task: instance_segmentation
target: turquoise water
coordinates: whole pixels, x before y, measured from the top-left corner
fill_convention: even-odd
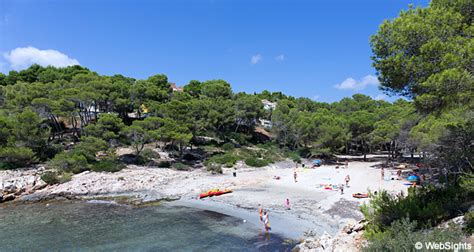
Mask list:
[[[263,233],[260,228],[233,217],[213,212],[190,208],[165,206],[132,207],[124,205],[84,202],[56,202],[47,204],[43,203],[12,205],[0,205],[0,251],[7,251],[151,251],[281,251],[290,250],[295,244],[286,244],[282,238],[276,235]]]

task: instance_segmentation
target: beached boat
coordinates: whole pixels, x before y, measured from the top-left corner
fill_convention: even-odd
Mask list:
[[[216,189],[212,189],[208,191],[199,195],[199,199],[201,199],[207,197],[218,196],[224,194],[230,193],[233,191],[229,189],[222,190]]]
[[[368,198],[368,194],[358,193],[356,193],[352,195],[354,198]]]

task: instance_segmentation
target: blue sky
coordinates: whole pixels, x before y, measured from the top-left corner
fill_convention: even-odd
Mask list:
[[[118,73],[137,78],[144,78],[157,73],[165,73],[171,82],[183,85],[192,80],[224,79],[230,83],[235,91],[258,92],[264,90],[279,91],[298,97],[302,96],[322,101],[334,101],[358,92],[381,98],[370,57],[371,53],[369,40],[383,20],[396,17],[401,9],[406,9],[411,2],[416,6],[427,6],[427,1],[403,0],[340,1],[336,0],[316,1],[261,1],[257,0],[225,1],[140,1],[84,0],[80,1],[0,0],[0,69],[4,72],[13,69],[21,69],[32,63],[51,64],[59,66],[78,63],[102,74],[110,75]]]

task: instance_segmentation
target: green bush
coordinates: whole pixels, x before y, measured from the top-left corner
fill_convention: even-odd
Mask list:
[[[447,242],[447,241],[455,243],[460,242],[463,236],[461,229],[458,227],[452,226],[447,229],[435,229],[431,231],[415,231],[418,225],[416,221],[410,222],[408,218],[404,218],[393,222],[389,228],[383,232],[377,232],[371,235],[368,241],[369,243],[367,247],[363,248],[364,251],[415,251],[415,243],[420,242],[424,244],[428,242]],[[426,248],[418,251],[427,251]]]
[[[252,167],[261,167],[266,166],[270,163],[268,161],[264,159],[260,159],[255,157],[250,157],[252,158],[248,158],[245,160],[245,164]]]
[[[299,162],[297,163],[301,162],[301,157],[295,152],[290,152],[287,154],[288,158],[289,158],[293,161],[295,162]]]
[[[456,216],[461,212],[468,209],[460,209],[464,202],[468,202],[471,195],[460,187],[454,186],[439,188],[429,187],[416,189],[410,188],[409,193],[406,197],[390,194],[385,191],[379,192],[376,196],[372,197],[368,205],[363,205],[361,209],[365,217],[371,223],[367,228],[377,231],[382,231],[391,226],[393,222],[398,221],[406,217],[418,224],[417,228],[428,228],[436,225],[443,221]]]
[[[49,167],[64,172],[80,173],[81,172],[89,169],[89,164],[86,157],[82,155],[72,152],[62,152],[64,153],[57,154],[48,164]]]
[[[222,149],[227,152],[234,150],[235,147],[234,144],[230,143],[226,143],[222,145]]]
[[[126,167],[125,166],[124,164],[119,162],[119,161],[112,158],[105,158],[107,159],[99,160],[99,161],[92,164],[91,170],[97,172],[116,172],[121,170]]]
[[[72,178],[72,173],[64,173],[52,171],[47,171],[41,175],[41,179],[46,183],[49,185],[64,183],[70,181]]]
[[[214,163],[224,165],[227,167],[232,167],[239,159],[239,157],[230,153],[227,153],[223,154],[218,154],[213,156],[207,160],[206,159],[205,165],[212,163]]]
[[[186,165],[182,163],[178,162],[176,163],[175,163],[171,166],[175,169],[180,170],[188,170],[189,167]]]
[[[150,149],[144,149],[141,153],[140,155],[146,159],[147,160],[155,159],[159,159],[160,157],[160,155],[156,152]]]
[[[213,173],[215,173],[222,174],[223,172],[222,168],[220,164],[213,163],[209,163],[205,166],[207,167],[207,171],[209,171]]]
[[[1,166],[3,169],[23,167],[37,161],[34,153],[31,149],[24,147],[3,147],[5,148],[0,148],[0,162],[5,164]]]
[[[464,215],[466,224],[465,229],[466,233],[472,235],[474,230],[474,212],[468,212]]]
[[[57,184],[59,183],[59,179],[57,174],[56,172],[48,171],[41,175],[41,179],[46,183],[49,185]]]
[[[161,168],[169,168],[171,167],[171,163],[168,161],[162,161],[158,163],[158,167]]]

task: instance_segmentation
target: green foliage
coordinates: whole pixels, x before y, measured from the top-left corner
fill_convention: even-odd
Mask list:
[[[221,146],[224,151],[228,152],[234,150],[235,147],[234,144],[230,143],[226,143]]]
[[[301,158],[298,153],[294,152],[288,152],[287,157],[291,159],[294,162],[299,162],[297,163],[301,162]]]
[[[207,160],[205,161],[205,165],[207,165],[211,163],[215,163],[217,164],[224,165],[227,167],[231,167],[235,165],[235,164],[239,159],[239,157],[234,155],[231,153],[226,153],[224,154],[218,154],[211,157]]]
[[[466,211],[463,207],[464,203],[468,201],[473,196],[471,192],[467,192],[458,186],[448,186],[450,187],[436,188],[432,187],[424,188],[420,188],[415,190],[411,189],[409,193],[406,197],[390,194],[386,191],[382,191],[372,197],[368,205],[362,205],[361,210],[369,223],[368,230],[372,230],[376,232],[385,230],[394,222],[406,217],[413,221],[417,222],[417,228],[428,228],[438,224],[442,221]]]
[[[213,163],[209,163],[206,165],[207,171],[208,171],[212,173],[222,174],[223,173],[222,166],[219,164]]]
[[[55,169],[62,172],[66,172],[79,173],[83,171],[85,171],[89,169],[89,164],[87,158],[83,155],[72,152],[64,152],[55,156],[52,160],[48,162],[48,167]]]
[[[49,185],[59,184],[60,181],[56,172],[51,171],[47,171],[41,175],[41,179],[46,183]]]
[[[87,160],[88,162],[92,162],[96,160],[96,156],[97,152],[101,151],[105,151],[107,148],[107,143],[103,140],[99,138],[95,137],[87,136],[89,137],[83,137],[81,138],[81,142],[74,146],[73,150],[70,152],[75,155],[80,155],[84,156]]]
[[[474,232],[474,211],[470,211],[472,212],[466,212],[465,216],[464,214],[465,222],[465,232],[468,234],[472,235]]]
[[[23,167],[37,161],[37,160],[34,155],[34,153],[31,149],[24,147],[3,147],[5,148],[0,148],[0,163],[3,163],[2,168],[3,169],[10,169],[19,167]]]
[[[171,167],[171,163],[168,161],[161,161],[158,163],[158,167],[161,168],[169,168]]]
[[[451,227],[447,229],[436,229],[429,231],[416,231],[417,226],[419,226],[416,221],[410,222],[409,218],[403,218],[394,222],[384,232],[372,234],[369,238],[369,246],[362,249],[365,251],[415,251],[415,247],[415,243],[420,242],[423,244],[430,242],[437,243],[451,242],[456,243],[462,241],[463,233],[459,227]],[[426,248],[416,251],[428,251]]]
[[[150,149],[144,149],[142,153],[141,154],[142,157],[146,160],[159,159],[160,157],[160,155],[156,152]]]
[[[119,134],[120,132],[125,126],[121,119],[117,116],[112,114],[103,114],[98,119],[97,123],[88,125],[84,130],[87,135],[97,137],[109,142],[112,140],[118,140],[120,135]]]
[[[419,109],[428,112],[434,110],[443,110],[468,104],[472,107],[474,92],[473,86],[472,65],[473,56],[472,51],[472,4],[468,1],[434,1],[428,8],[412,8],[401,12],[398,18],[384,21],[376,35],[371,38],[374,66],[377,70],[382,87],[389,92],[400,94],[415,98],[415,103]]]
[[[179,170],[188,170],[189,168],[189,166],[179,162],[175,162],[177,163],[173,163],[172,166],[174,169]]]
[[[245,160],[245,164],[252,167],[263,167],[268,165],[270,163],[267,160],[254,157],[250,157]]]
[[[97,162],[93,163],[91,167],[91,170],[97,172],[116,172],[121,170],[126,167],[125,166],[124,164],[119,162],[117,159],[111,158],[104,158],[106,159],[102,159]]]

